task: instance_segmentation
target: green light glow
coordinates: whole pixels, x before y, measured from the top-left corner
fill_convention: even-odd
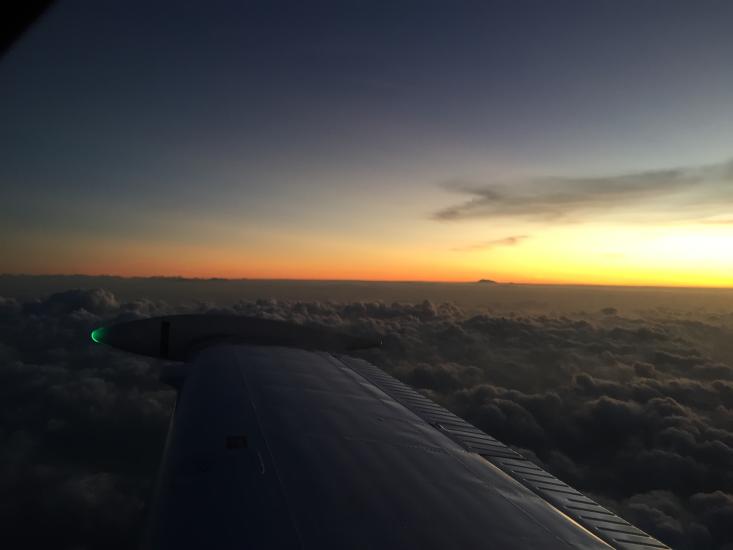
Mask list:
[[[98,343],[102,343],[102,340],[104,336],[105,330],[105,329],[101,327],[96,329],[91,332],[91,338],[94,342]]]

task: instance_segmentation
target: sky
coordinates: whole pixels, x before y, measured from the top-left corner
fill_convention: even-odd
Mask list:
[[[71,0],[57,3],[0,61],[0,273],[67,273],[217,277],[468,281],[483,278],[516,282],[733,287],[733,32],[733,4],[726,1],[465,1],[206,2],[106,3]]]

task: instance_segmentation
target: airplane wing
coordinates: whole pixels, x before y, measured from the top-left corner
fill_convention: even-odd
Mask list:
[[[203,548],[403,549],[490,548],[614,548],[640,550],[669,548],[540,468],[506,446],[365,361],[347,356],[349,351],[374,344],[331,331],[266,320],[227,316],[173,316],[136,321],[95,330],[91,338],[129,351],[187,361],[168,380],[179,389],[151,511],[144,547],[160,549]]]

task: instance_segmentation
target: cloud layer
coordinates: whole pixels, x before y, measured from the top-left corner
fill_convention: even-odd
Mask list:
[[[585,178],[551,177],[507,183],[497,182],[483,184],[469,181],[455,180],[444,184],[449,189],[470,198],[433,213],[433,218],[440,220],[456,220],[474,218],[519,218],[533,220],[581,221],[602,214],[618,215],[619,211],[637,214],[637,220],[662,220],[701,219],[720,214],[731,214],[722,203],[733,198],[733,160],[724,163],[693,167],[682,167],[618,175]]]
[[[344,328],[363,335],[381,334],[384,348],[362,352],[362,356],[423,391],[461,415],[676,548],[733,548],[733,313],[653,311],[644,318],[622,318],[614,308],[571,316],[467,314],[453,304],[411,304],[248,301],[217,308],[204,304],[183,308],[152,300],[121,301],[106,290],[71,290],[33,301],[0,298],[0,489],[3,495],[0,517],[10,547],[52,545],[61,548],[128,548],[136,546],[146,502],[156,470],[174,395],[157,381],[157,364],[88,343],[88,330],[102,322],[187,311],[243,314]]]

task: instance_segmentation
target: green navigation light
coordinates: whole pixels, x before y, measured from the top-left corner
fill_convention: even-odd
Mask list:
[[[102,343],[102,340],[104,336],[105,330],[105,329],[101,327],[96,329],[91,332],[91,338],[94,342],[98,343]]]

